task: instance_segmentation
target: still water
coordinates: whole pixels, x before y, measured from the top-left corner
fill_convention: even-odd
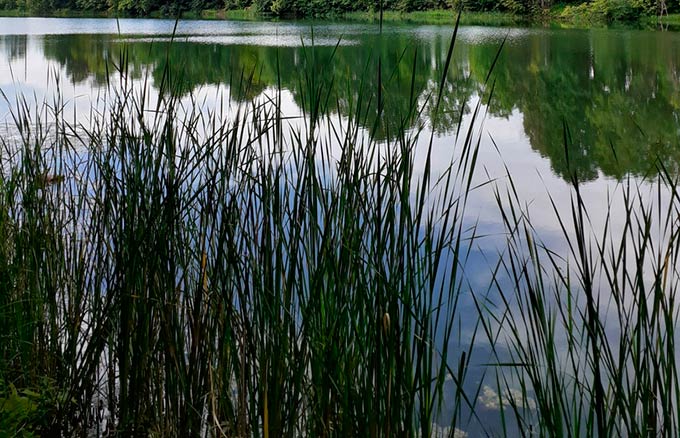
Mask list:
[[[419,102],[423,109],[417,118],[408,118],[409,129],[434,130],[433,157],[435,171],[445,169],[454,150],[468,131],[477,103],[483,102],[472,130],[480,145],[475,189],[469,200],[467,215],[479,235],[465,267],[469,290],[487,290],[491,265],[506,241],[493,187],[507,187],[509,173],[520,200],[531,212],[531,223],[542,240],[557,252],[566,249],[557,215],[562,205],[567,213],[571,196],[569,176],[577,174],[594,229],[606,220],[616,229],[619,219],[612,199],[624,178],[639,180],[655,171],[660,162],[673,176],[680,172],[680,33],[627,30],[580,30],[465,27],[459,30],[437,121],[433,126],[434,105],[427,98],[437,94],[453,29],[434,26],[387,25],[380,31],[377,25],[367,24],[186,21],[147,20],[0,18],[0,88],[6,97],[0,100],[0,134],[11,136],[9,112],[18,95],[38,101],[49,100],[58,91],[64,98],[65,109],[84,121],[97,97],[116,78],[115,67],[125,64],[131,78],[157,89],[167,68],[173,78],[173,92],[196,99],[213,108],[227,108],[262,97],[280,87],[284,115],[292,120],[301,117],[306,94],[300,74],[313,71],[319,81],[334,81],[330,110],[340,119],[357,111],[350,105],[362,94],[364,129],[387,141],[404,122],[412,101]],[[480,426],[498,410],[490,387],[484,386],[478,397],[480,422],[474,422],[466,430],[471,436],[486,433]],[[383,100],[382,123],[376,128],[370,124],[378,114],[378,89]],[[476,312],[472,300],[462,300],[463,311]],[[471,379],[474,388],[481,378],[481,374]]]
[[[628,30],[576,30],[463,27],[459,33],[441,104],[442,113],[436,127],[436,143],[443,155],[466,122],[478,98],[486,99],[493,85],[493,96],[485,111],[479,167],[497,178],[507,164],[527,202],[547,191],[558,197],[566,177],[575,171],[596,197],[614,179],[647,174],[659,159],[670,169],[677,170],[680,163],[680,33]],[[289,116],[299,115],[304,92],[301,88],[300,72],[312,65],[320,78],[333,78],[338,102],[333,109],[342,114],[350,93],[364,93],[367,108],[377,114],[376,96],[381,68],[385,124],[376,135],[387,138],[402,121],[412,99],[422,101],[437,91],[452,31],[451,27],[385,25],[382,32],[372,24],[276,23],[201,21],[174,22],[163,20],[0,18],[0,87],[10,100],[0,100],[0,118],[6,119],[11,104],[18,95],[42,97],[53,95],[58,87],[70,105],[87,109],[114,74],[121,52],[125,48],[129,73],[136,78],[148,77],[152,87],[160,83],[167,58],[179,94],[204,93],[221,86],[232,103],[247,101],[280,84],[284,92]],[[428,126],[433,106],[428,104],[418,119],[409,123]],[[569,135],[569,148],[565,154],[565,128]],[[495,65],[496,54],[505,42]]]

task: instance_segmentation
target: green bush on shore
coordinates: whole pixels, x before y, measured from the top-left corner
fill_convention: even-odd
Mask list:
[[[633,22],[638,21],[643,15],[649,15],[653,12],[653,8],[649,6],[646,2],[638,0],[593,0],[592,2],[575,5],[567,5],[558,16],[560,20],[578,23],[600,23]]]
[[[175,16],[179,14],[193,18],[229,18],[233,16],[294,18],[313,17],[342,17],[348,15],[377,14],[388,12],[406,21],[438,23],[442,20],[436,17],[443,12],[455,15],[455,11],[461,10],[468,14],[489,14],[488,18],[476,19],[474,24],[498,24],[495,16],[499,14],[515,16],[515,21],[504,19],[501,24],[513,24],[518,20],[554,20],[579,24],[589,24],[639,21],[643,17],[657,15],[657,0],[568,0],[558,3],[551,0],[333,0],[329,1],[315,0],[97,0],[0,0],[0,10],[5,15],[39,14],[56,15],[99,15],[104,14],[114,16]],[[680,1],[671,1],[667,4],[670,14],[680,12]]]

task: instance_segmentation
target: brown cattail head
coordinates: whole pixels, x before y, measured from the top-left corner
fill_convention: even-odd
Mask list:
[[[388,312],[385,312],[383,315],[382,322],[383,334],[386,335],[389,333],[390,325],[390,316]]]

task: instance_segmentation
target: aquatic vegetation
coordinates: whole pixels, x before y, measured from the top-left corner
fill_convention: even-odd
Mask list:
[[[303,119],[290,121],[280,110],[280,90],[264,100],[243,103],[229,113],[206,108],[193,98],[180,99],[181,80],[164,71],[157,103],[127,75],[124,47],[117,58],[118,81],[112,81],[85,125],[71,123],[58,94],[53,103],[14,101],[12,115],[20,141],[3,140],[0,213],[2,233],[0,313],[0,379],[16,388],[35,388],[38,380],[50,377],[68,402],[58,404],[47,425],[30,425],[38,433],[147,433],[163,435],[351,436],[432,434],[444,399],[443,384],[455,380],[457,405],[470,404],[461,388],[470,354],[449,355],[449,341],[455,334],[456,306],[462,284],[459,267],[470,233],[461,222],[477,147],[475,137],[461,138],[459,153],[442,179],[430,177],[430,155],[422,168],[414,169],[415,146],[421,131],[402,129],[381,142],[374,135],[380,121],[380,110],[373,131],[358,128],[364,114],[351,112],[344,122],[331,116],[335,97],[329,83],[309,73],[301,75]],[[379,93],[360,92],[357,99],[384,99]],[[413,99],[404,121],[422,110]],[[455,416],[446,429],[454,431],[460,416]],[[240,90],[249,87],[245,73]],[[430,96],[436,106],[442,95]]]
[[[50,102],[32,102],[24,96],[10,103],[13,135],[0,138],[0,425],[33,435],[138,434],[168,436],[465,436],[473,427],[489,435],[677,435],[679,393],[675,355],[678,222],[677,172],[662,162],[629,169],[608,199],[604,224],[594,223],[582,194],[584,180],[592,175],[576,155],[568,125],[559,134],[531,124],[534,134],[563,139],[564,161],[559,173],[571,179],[572,204],[551,203],[568,253],[560,253],[533,228],[531,208],[515,189],[513,178],[480,180],[475,178],[484,112],[511,105],[494,101],[494,68],[504,47],[498,47],[478,88],[481,98],[469,104],[470,126],[457,134],[451,161],[434,171],[433,142],[448,114],[442,114],[458,27],[447,48],[441,79],[428,88],[419,84],[417,53],[405,53],[396,64],[412,72],[407,99],[393,106],[383,86],[386,63],[378,56],[376,78],[321,76],[318,71],[338,54],[306,46],[294,93],[303,113],[294,117],[283,111],[279,51],[267,66],[277,86],[257,84],[254,65],[233,73],[229,88],[218,88],[209,106],[173,67],[170,46],[164,63],[154,63],[153,78],[160,90],[157,96],[149,92],[149,73],[131,68],[127,46],[122,43],[98,79],[107,85],[86,119],[75,121],[58,91]],[[465,216],[468,202],[481,186],[493,188],[506,239],[499,254],[488,254],[491,282],[481,289],[468,276],[466,263],[480,237],[476,223]],[[612,147],[612,169],[630,159]],[[350,86],[357,91],[341,98],[336,90]],[[427,110],[430,124],[416,123]],[[646,177],[631,176],[652,168]]]

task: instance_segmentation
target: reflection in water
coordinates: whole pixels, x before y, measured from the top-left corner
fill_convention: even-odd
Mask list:
[[[25,35],[10,35],[6,36],[0,37],[0,44],[1,50],[5,57],[10,61],[19,58],[26,58],[27,43],[28,37]]]
[[[550,159],[553,170],[563,178],[576,171],[581,180],[594,180],[599,173],[619,178],[626,174],[646,175],[658,159],[673,172],[677,172],[680,161],[678,138],[680,107],[680,39],[677,35],[641,32],[581,31],[532,32],[510,38],[493,70],[493,97],[487,112],[496,118],[507,118],[516,110],[522,115],[522,128],[533,150]],[[315,46],[229,45],[188,42],[179,37],[168,49],[168,42],[83,34],[49,36],[42,40],[42,53],[33,53],[30,65],[56,60],[70,82],[78,84],[91,79],[94,87],[103,87],[122,58],[134,78],[149,70],[155,84],[160,84],[168,60],[175,93],[186,94],[206,85],[223,84],[231,86],[231,97],[238,101],[249,101],[277,83],[291,92],[299,107],[309,95],[301,86],[299,72],[313,72],[316,81],[334,82],[333,92],[326,101],[329,110],[353,118],[361,124],[374,119],[381,107],[384,124],[378,127],[367,126],[379,138],[387,138],[401,126],[416,127],[430,124],[434,108],[429,104],[423,112],[415,115],[411,108],[437,91],[449,41],[446,30],[392,32],[382,36],[374,33],[337,33],[338,46]],[[484,83],[500,46],[495,34],[485,40],[472,31],[459,41],[441,103],[443,111],[435,127],[440,135],[454,133],[473,96],[486,96]],[[27,36],[0,36],[0,45],[8,62],[26,56]],[[361,93],[364,97],[357,109],[348,105]],[[332,39],[331,31],[323,38]]]

